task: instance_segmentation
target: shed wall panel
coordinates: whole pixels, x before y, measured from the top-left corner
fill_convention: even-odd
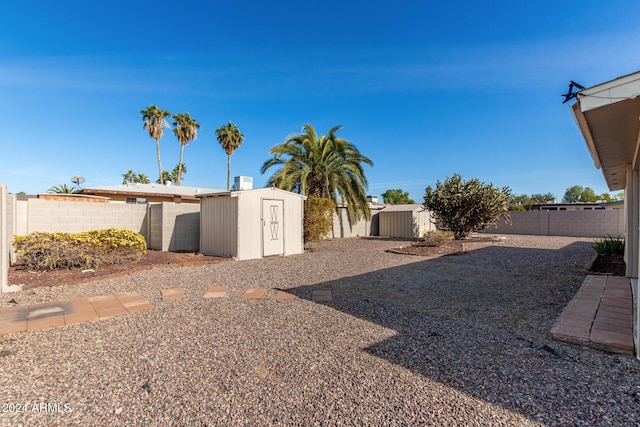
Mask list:
[[[263,192],[245,191],[237,192],[238,216],[238,254],[237,256],[239,260],[262,258],[262,242],[261,235],[262,231],[261,214],[261,200],[264,196]]]
[[[236,257],[238,252],[237,246],[238,218],[237,199],[229,197],[219,196],[221,197],[206,197],[201,199],[200,231],[200,250],[202,254],[226,257]]]

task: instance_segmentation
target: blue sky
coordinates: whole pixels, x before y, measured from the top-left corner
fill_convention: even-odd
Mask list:
[[[571,79],[588,87],[640,69],[639,1],[444,2],[440,1],[304,1],[98,2],[41,0],[6,3],[0,15],[0,116],[2,121],[0,179],[13,192],[40,193],[77,175],[87,178],[84,187],[119,184],[128,168],[157,179],[155,143],[143,129],[139,111],[153,104],[175,113],[189,112],[202,126],[197,138],[184,149],[184,161],[189,170],[182,185],[226,188],[226,155],[215,139],[215,130],[232,119],[246,136],[243,144],[232,157],[232,175],[254,176],[254,187],[263,186],[268,177],[258,172],[270,149],[309,122],[322,134],[337,124],[345,127],[337,134],[354,143],[376,166],[366,169],[370,194],[380,194],[391,188],[401,188],[421,203],[425,187],[456,173],[511,188],[514,194],[551,192],[560,198],[567,187],[577,184],[607,192],[600,170],[596,170],[566,104],[561,101]],[[169,130],[161,141],[163,167],[171,170],[178,162],[180,144]]]

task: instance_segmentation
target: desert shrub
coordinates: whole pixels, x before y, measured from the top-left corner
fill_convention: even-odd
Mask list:
[[[60,233],[35,232],[25,236],[14,236],[14,246],[26,267],[32,270],[47,270],[67,268],[92,268],[110,264],[118,264],[136,261],[146,253],[146,241],[141,234],[125,229],[110,228],[76,233]]]
[[[491,184],[484,184],[475,178],[464,182],[459,174],[454,174],[452,178],[448,178],[442,183],[437,180],[435,189],[427,186],[423,206],[434,214],[439,223],[447,229],[453,232],[455,239],[463,239],[473,232],[485,229],[491,225],[497,226],[498,220],[503,217],[507,224],[511,224],[508,208],[508,202],[510,195],[509,187],[498,188]]]
[[[453,233],[447,231],[439,230],[434,231],[428,231],[423,234],[422,240],[421,244],[431,247],[441,246],[442,245],[453,239]]]
[[[609,236],[606,238],[600,239],[596,239],[593,246],[594,250],[600,255],[624,255],[625,244],[625,240],[620,237],[615,237]]]
[[[332,227],[334,206],[333,202],[327,198],[321,198],[309,196],[305,202],[304,209],[304,239],[305,243],[319,241],[329,233]]]

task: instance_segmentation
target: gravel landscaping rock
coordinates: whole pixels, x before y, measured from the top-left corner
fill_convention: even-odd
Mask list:
[[[580,285],[593,258],[592,240],[560,237],[509,236],[503,242],[476,242],[465,246],[465,252],[431,258],[385,252],[406,242],[384,239],[343,239],[314,244],[314,251],[289,257],[140,271],[122,277],[85,284],[34,289],[0,296],[0,307],[29,304],[121,292],[138,292],[157,308],[106,320],[0,337],[1,425],[250,425],[585,425],[637,425],[640,414],[640,363],[632,357],[605,353],[556,341],[549,336],[550,327]],[[161,289],[184,288],[186,299],[161,302]],[[333,302],[313,304],[310,294],[317,290],[332,290]],[[296,289],[298,300],[275,301],[276,289]],[[268,288],[264,298],[256,300],[240,298],[250,288]],[[209,287],[229,287],[224,298],[203,298]]]

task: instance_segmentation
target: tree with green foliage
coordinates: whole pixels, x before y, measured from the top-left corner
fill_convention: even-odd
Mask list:
[[[554,203],[555,201],[555,197],[553,194],[549,193],[539,194],[541,193],[535,193],[530,196],[530,197],[532,204],[537,204]]]
[[[169,183],[169,182],[173,182],[173,180],[172,176],[170,172],[166,170],[163,170],[162,173],[162,183],[160,179],[156,180],[156,183],[165,185]]]
[[[382,194],[384,204],[398,205],[401,204],[413,204],[416,202],[409,198],[409,193],[405,192],[401,189],[389,189]]]
[[[274,157],[265,162],[260,169],[263,174],[272,167],[278,168],[268,181],[268,185],[310,196],[330,199],[337,208],[339,199],[346,205],[350,221],[357,221],[363,217],[367,219],[371,217],[366,195],[367,181],[362,164],[373,166],[373,162],[367,157],[361,154],[355,145],[335,135],[342,127],[337,125],[325,135],[318,135],[312,125],[304,124],[303,133],[290,136],[281,144],[274,146],[268,153]]]
[[[171,128],[166,120],[172,113],[161,109],[154,105],[152,105],[141,111],[142,118],[144,122],[143,128],[147,130],[150,137],[154,139],[156,143],[157,157],[159,176],[159,180],[161,184],[163,183],[162,168],[161,164],[160,147],[159,141],[163,135],[163,128]]]
[[[137,176],[135,172],[131,169],[126,172],[127,173],[122,174],[123,179],[122,183],[123,185],[135,182],[136,176]]]
[[[613,194],[608,193],[604,192],[600,197],[600,199],[605,201],[606,202],[612,202],[617,201],[624,200],[624,192],[615,193]]]
[[[533,204],[538,204],[553,203],[555,200],[555,196],[550,193],[536,193],[529,195],[525,194],[519,195],[512,195],[509,199],[509,211],[523,211],[530,210]]]
[[[567,188],[563,197],[563,203],[592,203],[600,200],[600,196],[596,194],[594,190],[589,187],[585,187],[578,185],[574,185],[574,186]]]
[[[329,198],[318,198],[310,195],[305,202],[304,207],[304,217],[303,221],[304,233],[304,242],[309,243],[316,242],[322,240],[331,230],[333,222],[333,218],[334,204]]]
[[[491,225],[497,226],[499,219],[503,218],[507,223],[511,224],[508,207],[508,202],[511,194],[508,187],[498,188],[491,184],[484,184],[476,178],[464,182],[460,175],[454,174],[452,178],[448,178],[443,182],[437,181],[435,190],[430,186],[426,188],[426,193],[424,197],[424,208],[432,212],[440,223],[447,229],[453,232],[456,240],[463,239],[473,232],[482,230]]]
[[[176,185],[180,185],[182,173],[183,159],[183,153],[184,147],[188,145],[189,142],[195,140],[197,137],[197,131],[200,127],[196,120],[187,113],[180,114],[176,114],[172,115],[174,128],[173,133],[177,138],[181,145],[178,169]]]
[[[79,189],[65,184],[59,184],[61,185],[57,185],[50,187],[47,191],[48,193],[59,194],[74,194],[79,192]]]
[[[227,155],[228,159],[227,182],[227,190],[230,190],[230,158],[234,151],[241,146],[244,136],[239,130],[236,124],[229,121],[228,125],[224,125],[215,131],[218,141]]]

